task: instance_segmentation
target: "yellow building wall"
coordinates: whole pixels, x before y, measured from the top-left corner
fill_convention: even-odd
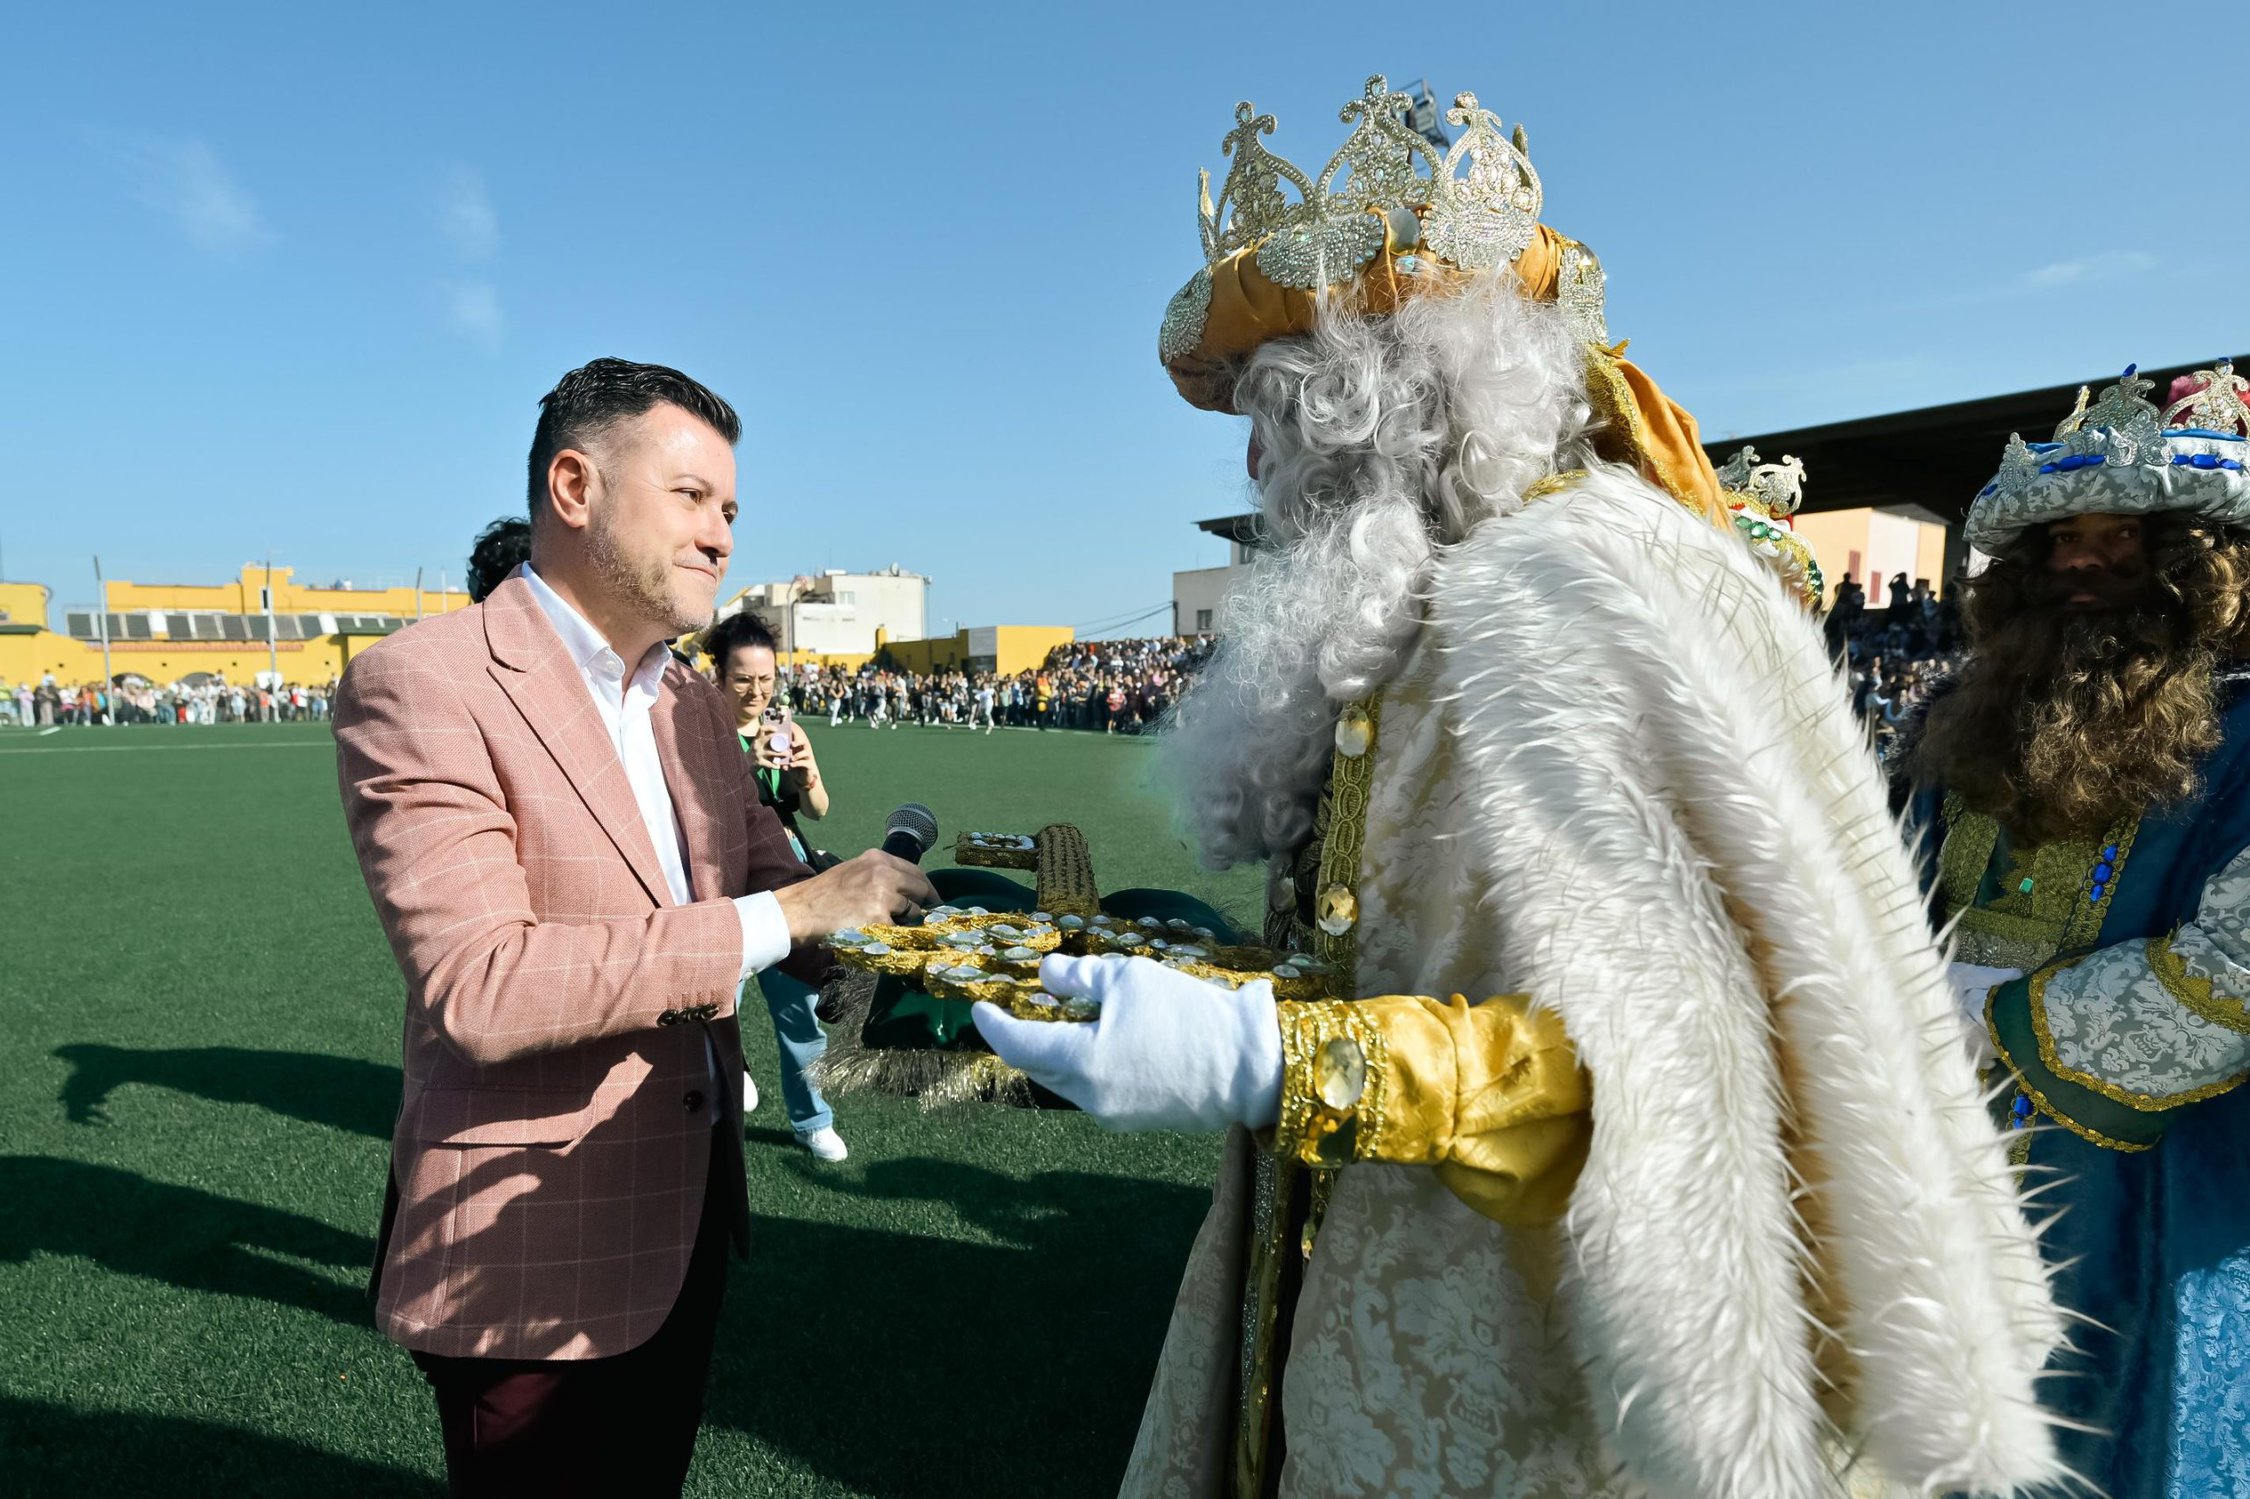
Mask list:
[[[29,625],[46,628],[49,591],[44,585],[30,583],[0,583],[0,627]]]
[[[222,674],[232,683],[247,683],[276,666],[288,685],[321,685],[339,676],[352,657],[382,636],[349,633],[275,643],[219,641],[114,640],[108,649],[111,673],[136,673],[161,687],[198,672]],[[50,629],[51,590],[38,583],[0,583],[0,683],[37,682],[50,673],[60,685],[81,686],[103,680],[103,655],[99,641],[82,641]],[[259,617],[267,573],[264,564],[250,564],[234,581],[217,585],[153,584],[108,579],[103,589],[108,612],[203,611]],[[294,582],[291,568],[272,568],[275,614],[387,615],[411,621],[417,617],[417,594],[413,587],[347,590],[302,586]],[[420,592],[420,615],[427,617],[467,607],[471,600],[463,590],[429,588]]]
[[[419,595],[412,586],[377,589],[333,589],[296,584],[291,567],[273,567],[274,613],[331,613],[387,615],[410,619],[466,608],[471,600],[463,589],[424,588]],[[247,564],[236,581],[219,585],[156,584],[111,580],[105,584],[106,607],[112,611],[154,610],[211,611],[247,615],[263,614],[262,594],[268,573],[264,564]]]
[[[893,642],[881,639],[879,631],[878,652],[886,656],[896,669],[920,675],[960,667],[967,660],[967,633],[963,631],[952,636]]]
[[[271,658],[264,643],[135,641],[110,644],[110,669],[114,674],[135,673],[162,687],[197,672],[223,674],[230,683],[247,684],[277,664],[287,685],[322,685],[341,675],[347,662],[382,636],[332,635],[309,640],[277,642]],[[59,685],[78,686],[102,681],[103,656],[99,642],[85,642],[49,631],[21,634],[0,629],[0,684],[37,683],[50,672]]]
[[[1043,626],[988,626],[993,637],[995,672],[1006,677],[1039,667],[1053,647],[1072,643],[1076,635],[1071,627]],[[919,674],[964,668],[971,657],[971,636],[985,631],[960,630],[951,636],[905,641],[889,641],[878,636],[878,651],[886,653],[899,669]]]
[[[1057,646],[1075,643],[1075,630],[1069,627],[1035,626],[1002,626],[997,629],[998,641],[996,671],[1002,675],[1013,675],[1042,666],[1050,650]]]

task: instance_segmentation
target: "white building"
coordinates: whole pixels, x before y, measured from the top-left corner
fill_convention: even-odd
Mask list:
[[[1246,572],[1255,535],[1256,515],[1242,514],[1197,522],[1199,529],[1229,542],[1229,561],[1226,565],[1174,572],[1173,577],[1173,634],[1186,635],[1216,633],[1224,629],[1224,597]]]
[[[888,642],[925,638],[927,578],[893,565],[883,571],[862,574],[836,570],[747,587],[720,611],[723,617],[749,608],[767,622],[784,654],[794,651],[849,655],[870,655],[876,648],[878,630]]]

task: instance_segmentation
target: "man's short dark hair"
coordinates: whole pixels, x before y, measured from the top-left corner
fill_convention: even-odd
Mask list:
[[[475,537],[467,566],[467,588],[472,602],[480,602],[520,564],[529,559],[530,522],[523,516],[506,516],[494,520]]]
[[[548,503],[547,474],[555,456],[563,450],[585,449],[621,421],[642,415],[663,402],[678,406],[712,426],[731,446],[740,440],[740,420],[731,406],[714,392],[674,368],[601,357],[567,373],[540,402],[541,411],[529,456],[527,497],[533,525]]]
[[[762,647],[778,654],[778,645],[771,630],[762,618],[746,608],[739,612],[719,619],[706,631],[701,641],[702,648],[718,670],[724,671],[733,653],[746,648]]]

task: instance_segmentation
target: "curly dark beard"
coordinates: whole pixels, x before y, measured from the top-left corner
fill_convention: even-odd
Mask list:
[[[2199,762],[2221,742],[2215,677],[2250,640],[2250,536],[2178,512],[2149,516],[2144,531],[2147,560],[2099,579],[2107,596],[2131,599],[2120,607],[2080,612],[2062,607],[2073,584],[2047,571],[2044,527],[1963,585],[1963,609],[1973,651],[1955,689],[1934,703],[1907,770],[1916,782],[1952,790],[1968,809],[1994,816],[2027,845],[2098,835],[2120,819],[2189,800],[2199,789]]]

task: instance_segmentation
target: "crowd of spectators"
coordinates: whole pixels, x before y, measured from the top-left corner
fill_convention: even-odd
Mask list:
[[[58,684],[50,673],[36,683],[0,684],[0,720],[28,728],[120,724],[202,724],[326,720],[335,682],[270,686],[228,683],[222,676],[161,686],[131,675],[113,683]]]
[[[1839,581],[1822,625],[1832,654],[1848,670],[1853,708],[1874,731],[1879,747],[1887,752],[1904,726],[1917,716],[1931,695],[1959,664],[1967,646],[1961,620],[1953,600],[1937,598],[1927,578],[1909,582],[1903,572],[1890,578],[1882,608],[1871,608],[1864,588],[1850,577]]]
[[[810,666],[781,673],[785,703],[800,717],[826,716],[832,725],[854,722],[893,729],[904,723],[990,732],[997,727],[1088,730],[1114,734],[1138,734],[1155,728],[1210,653],[1210,637],[1156,637],[1143,639],[1078,642],[1056,647],[1038,667],[1011,674],[944,669],[929,674],[897,669],[880,658],[859,669]]]

